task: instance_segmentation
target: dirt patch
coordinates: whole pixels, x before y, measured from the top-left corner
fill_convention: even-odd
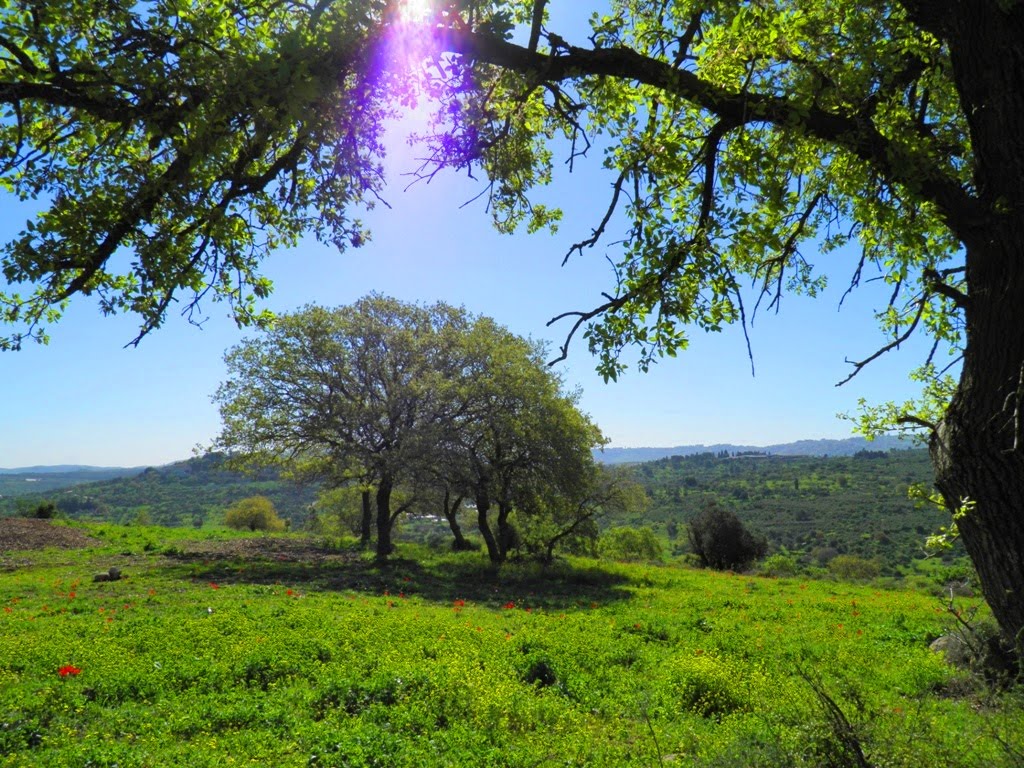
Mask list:
[[[0,518],[0,552],[31,550],[39,550],[48,548],[71,549],[80,549],[99,545],[103,543],[90,537],[80,530],[42,520],[18,518]]]
[[[225,540],[185,541],[176,543],[174,547],[177,552],[171,555],[186,559],[222,559],[296,561],[311,563],[336,562],[358,560],[360,554],[349,551],[341,551],[330,546],[322,539],[310,537],[291,537],[257,536],[256,537]]]

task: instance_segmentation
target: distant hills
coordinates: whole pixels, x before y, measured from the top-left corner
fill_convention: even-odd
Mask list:
[[[38,466],[15,468],[0,468],[0,475],[23,474],[65,474],[84,473],[92,475],[101,474],[112,476],[124,476],[141,472],[145,467],[126,468],[122,467],[101,467],[86,465],[52,465]],[[98,478],[90,477],[94,480]]]
[[[255,476],[244,475],[223,468],[223,456],[210,454],[154,468],[110,470],[84,468],[71,472],[0,474],[0,515],[24,512],[45,501],[53,501],[60,512],[70,517],[126,523],[140,520],[165,525],[192,525],[219,514],[228,506],[245,497],[259,494],[269,497],[281,515],[299,522],[308,514],[308,507],[315,500],[316,489],[282,481],[276,472],[268,470]]]
[[[777,456],[851,456],[863,450],[878,451],[899,450],[920,447],[907,440],[892,436],[881,436],[870,442],[862,437],[835,439],[800,440],[795,442],[762,446],[739,445],[723,443],[710,445],[698,444],[669,447],[606,448],[594,453],[597,460],[606,464],[635,463],[653,461],[674,456],[687,456],[708,453],[748,454],[754,452]]]

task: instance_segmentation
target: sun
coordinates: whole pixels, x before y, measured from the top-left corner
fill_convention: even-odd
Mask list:
[[[432,0],[399,0],[398,5],[398,15],[400,20],[407,23],[419,23],[427,20],[433,10],[432,5]]]

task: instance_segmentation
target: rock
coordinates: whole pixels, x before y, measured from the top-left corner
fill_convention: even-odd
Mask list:
[[[122,573],[119,567],[113,566],[108,569],[108,572],[94,574],[93,578],[93,582],[103,582],[116,581],[122,579]]]

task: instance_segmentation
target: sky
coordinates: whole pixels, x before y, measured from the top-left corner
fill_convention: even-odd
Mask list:
[[[865,285],[838,305],[856,263],[855,251],[828,255],[829,288],[816,299],[789,295],[778,314],[759,313],[750,331],[756,374],[752,375],[742,331],[737,326],[710,336],[694,329],[688,351],[660,362],[644,375],[633,368],[613,383],[603,383],[581,336],[573,343],[568,360],[558,366],[569,386],[582,388],[581,405],[616,447],[665,446],[724,443],[766,445],[796,440],[850,437],[852,425],[836,414],[856,412],[859,397],[872,402],[907,399],[916,393],[906,374],[927,354],[923,338],[876,361],[845,386],[835,387],[852,369],[844,360],[865,358],[885,343],[872,316],[889,298],[883,284]],[[412,302],[444,301],[490,317],[519,334],[561,345],[569,323],[546,324],[556,314],[595,307],[615,285],[607,258],[618,255],[614,244],[592,249],[560,266],[571,244],[588,236],[608,205],[611,180],[597,170],[598,156],[571,174],[562,169],[543,196],[566,212],[557,233],[501,235],[492,228],[482,199],[473,202],[483,183],[452,173],[406,188],[416,154],[401,140],[409,126],[396,125],[390,142],[388,208],[381,206],[363,216],[374,234],[364,247],[342,253],[309,239],[292,250],[277,252],[263,265],[276,290],[264,305],[276,312],[290,312],[309,302],[338,307],[374,291]],[[49,346],[28,345],[19,352],[0,352],[0,469],[38,465],[153,466],[184,459],[210,445],[220,428],[219,415],[210,398],[225,375],[223,352],[256,331],[236,328],[224,305],[205,305],[207,320],[199,329],[174,314],[137,347],[126,347],[138,328],[131,316],[103,317],[92,299],[78,298],[52,332]],[[0,242],[10,241],[33,211],[12,198],[0,198]]]

